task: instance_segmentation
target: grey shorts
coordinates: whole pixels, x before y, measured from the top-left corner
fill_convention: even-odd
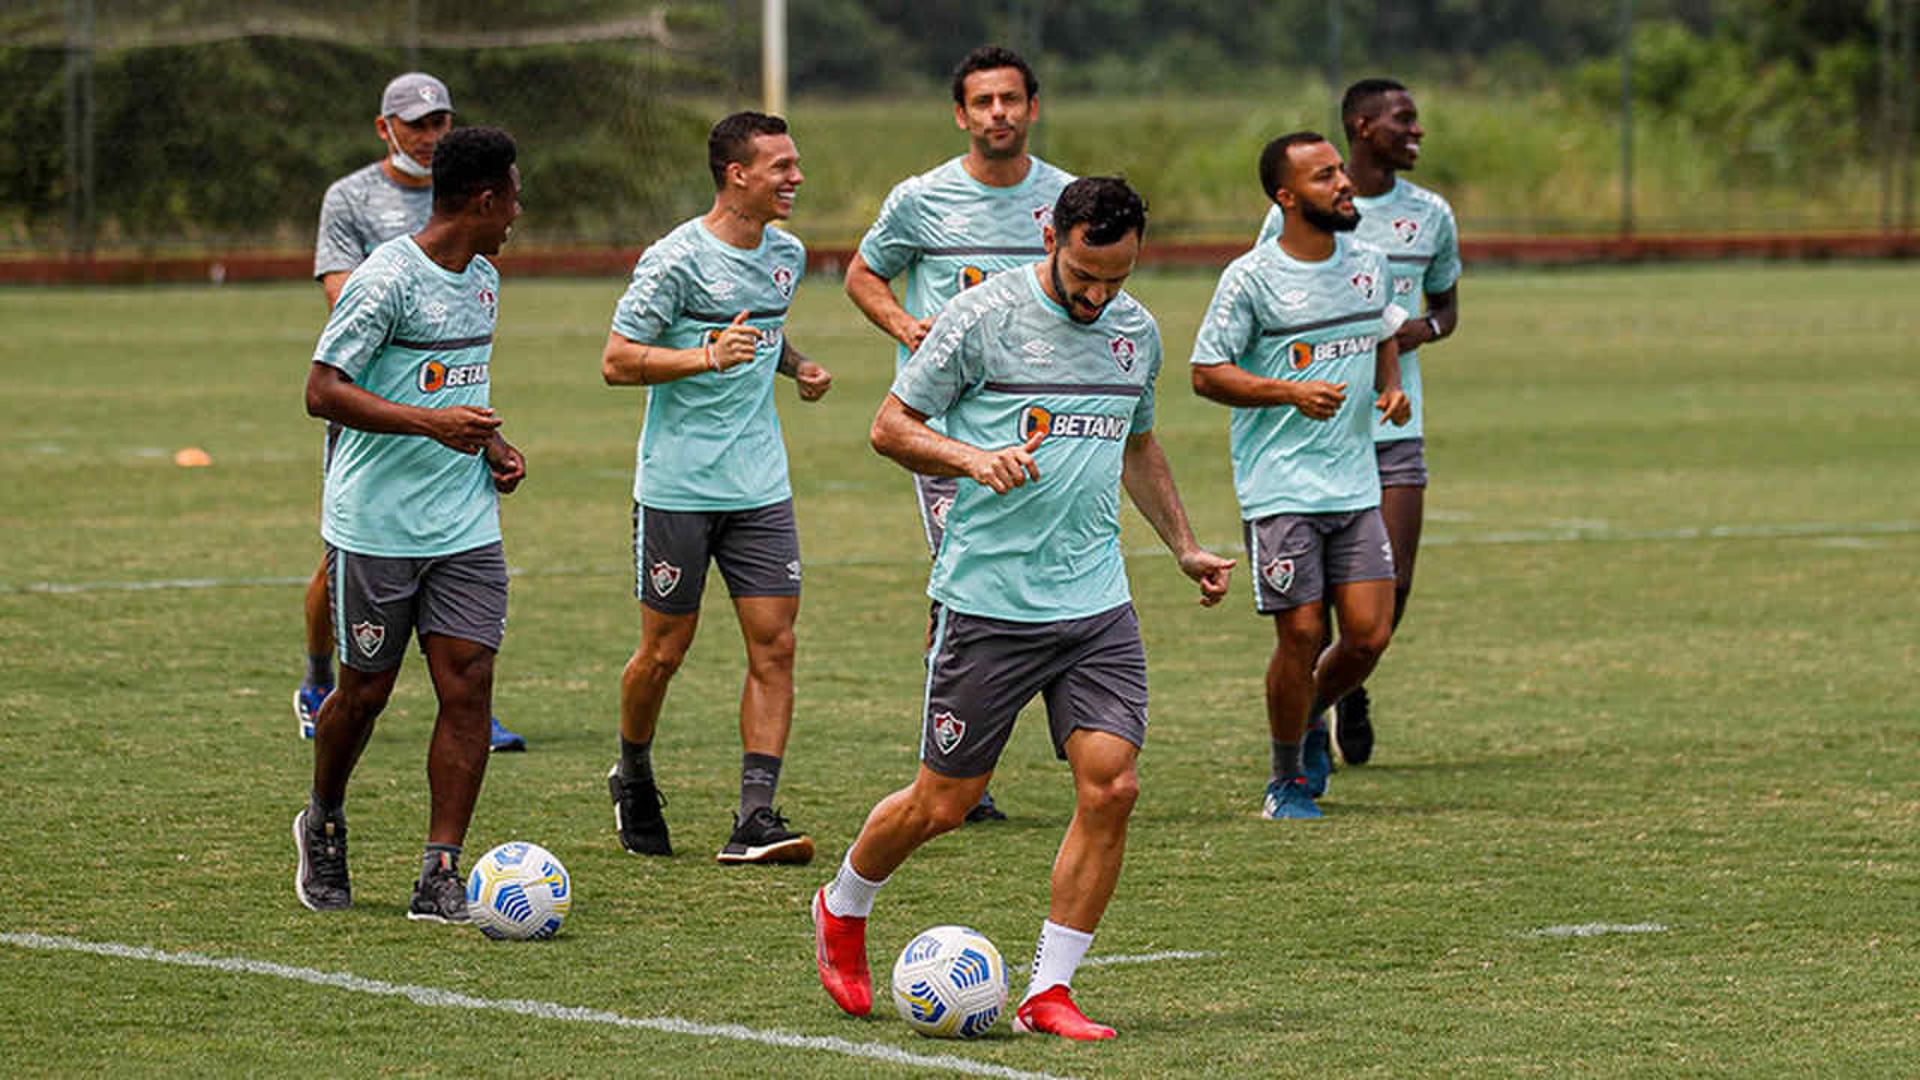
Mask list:
[[[1322,600],[1329,586],[1372,580],[1391,580],[1395,577],[1390,540],[1378,507],[1359,511],[1313,514],[1278,514],[1242,523],[1255,585],[1256,610],[1262,614],[1276,613]]]
[[[1145,655],[1133,606],[1126,604],[1090,617],[1050,623],[1025,623],[967,615],[936,605],[920,759],[931,770],[950,777],[973,777],[992,772],[1010,736],[1018,713],[1037,693],[1044,696],[1055,753],[1064,760],[1066,739],[1077,729],[1109,732],[1141,747],[1145,741],[1148,707]]]
[[[383,672],[401,665],[409,637],[436,634],[473,642],[497,651],[502,643],[508,603],[508,572],[502,544],[494,543],[451,555],[422,558],[369,556],[327,546],[326,564],[339,663],[363,672]]]
[[[1424,453],[1424,441],[1421,437],[1375,443],[1379,477],[1383,487],[1405,487],[1424,488],[1428,486],[1428,475]]]
[[[740,511],[675,511],[633,506],[636,596],[648,606],[667,614],[691,614],[699,611],[709,560],[717,562],[732,596],[789,596],[801,593],[800,551],[792,500],[768,506]]]
[[[930,477],[914,474],[913,480],[924,533],[931,554],[937,556],[945,531],[947,516],[953,505],[958,488],[958,477]]]

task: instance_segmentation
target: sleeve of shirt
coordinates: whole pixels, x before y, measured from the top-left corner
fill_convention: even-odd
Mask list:
[[[913,194],[915,186],[910,180],[895,186],[883,204],[878,216],[861,241],[858,251],[865,264],[882,278],[891,280],[905,270],[918,256],[920,250],[916,237],[918,221],[918,201]]]
[[[641,344],[658,344],[680,312],[684,285],[672,252],[661,250],[668,245],[657,244],[638,259],[628,288],[616,305],[612,323],[613,332]]]
[[[948,305],[934,323],[920,346],[899,370],[890,392],[911,408],[929,417],[942,416],[952,408],[969,388],[985,380],[984,328],[981,324],[985,312],[982,305],[954,303]]]
[[[1221,279],[1202,319],[1191,358],[1192,365],[1209,365],[1234,363],[1249,352],[1256,330],[1251,299],[1247,294],[1243,275],[1238,266],[1230,266]]]
[[[337,368],[355,382],[363,382],[365,372],[378,352],[392,337],[406,304],[403,284],[389,268],[377,263],[355,271],[348,279],[330,315],[317,344],[312,361]]]
[[[342,185],[337,183],[328,189],[323,199],[317,231],[313,277],[318,279],[328,274],[353,270],[365,259],[368,249],[354,224],[354,216]]]
[[[1434,257],[1429,263],[1423,282],[1423,291],[1429,294],[1445,292],[1456,284],[1462,270],[1455,218],[1450,208],[1443,208],[1436,223],[1437,227]]]
[[[1284,222],[1284,214],[1278,206],[1271,206],[1268,211],[1255,242],[1254,247],[1273,240],[1282,233]]]
[[[1148,376],[1133,413],[1130,434],[1141,434],[1153,430],[1155,422],[1156,388],[1163,361],[1163,346],[1157,323],[1150,320],[1143,350],[1149,354],[1144,358],[1149,361]]]

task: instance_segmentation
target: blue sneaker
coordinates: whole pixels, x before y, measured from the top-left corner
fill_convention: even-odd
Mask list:
[[[490,752],[523,752],[527,749],[525,738],[505,728],[496,717],[491,717]]]
[[[304,739],[310,740],[314,738],[316,719],[323,703],[334,687],[330,685],[315,685],[303,684],[297,689],[293,699],[293,707],[300,735]]]
[[[1303,763],[1308,793],[1316,799],[1326,793],[1332,768],[1330,732],[1324,714],[1311,722],[1306,732],[1302,747]]]
[[[1267,820],[1318,819],[1324,817],[1308,789],[1308,781],[1301,776],[1287,781],[1271,781],[1267,787],[1261,816]]]

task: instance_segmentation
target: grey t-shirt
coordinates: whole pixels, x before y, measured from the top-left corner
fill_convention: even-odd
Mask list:
[[[324,196],[318,225],[313,276],[317,279],[329,273],[353,271],[380,243],[421,230],[431,214],[432,187],[406,188],[389,179],[378,161],[346,175],[332,184]]]

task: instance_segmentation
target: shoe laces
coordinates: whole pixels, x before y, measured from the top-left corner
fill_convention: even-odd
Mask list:
[[[316,875],[324,878],[344,875],[346,856],[346,829],[343,821],[336,818],[321,819],[318,829],[311,830],[319,843],[309,842],[309,857]]]

